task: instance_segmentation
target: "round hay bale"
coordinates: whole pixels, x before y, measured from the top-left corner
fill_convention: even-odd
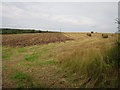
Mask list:
[[[94,33],[92,30],[91,33]]]
[[[108,38],[108,35],[106,34],[102,34],[103,39],[104,38]]]
[[[86,33],[88,34],[86,35],[91,37],[92,35],[90,33]]]

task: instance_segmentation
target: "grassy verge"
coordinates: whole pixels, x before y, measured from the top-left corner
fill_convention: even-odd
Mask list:
[[[120,61],[119,63],[120,57],[119,53],[120,55],[120,45],[118,41],[114,47],[107,51],[106,55],[104,56],[105,66],[103,72],[101,73],[99,78],[95,86],[98,87],[103,87],[112,88],[110,87],[114,88],[118,88],[119,87],[118,83],[119,85],[119,79],[118,78],[119,76],[118,75],[120,67]]]
[[[118,64],[120,65],[118,61],[120,60],[119,56],[120,50],[120,46],[116,45],[116,46],[112,48],[107,50],[104,49],[86,48],[86,50],[77,48],[78,49],[74,49],[76,50],[72,52],[65,55],[61,58],[59,58],[60,64],[64,70],[65,69],[68,73],[66,74],[70,74],[74,75],[75,79],[74,77],[73,81],[79,79],[80,79],[81,76],[83,80],[77,84],[78,87],[82,87],[91,88],[95,87],[114,88],[118,87]]]

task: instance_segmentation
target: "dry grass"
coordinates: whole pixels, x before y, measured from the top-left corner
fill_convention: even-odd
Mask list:
[[[64,35],[70,38],[71,38],[75,40],[69,40],[64,43],[65,42],[56,43],[52,43],[41,45],[30,46],[22,47],[3,47],[3,87],[9,87],[7,88],[13,87],[16,85],[20,85],[10,78],[9,77],[18,71],[23,72],[32,79],[28,82],[31,82],[30,84],[22,85],[25,87],[30,87],[30,86],[32,82],[32,87],[40,87],[38,86],[45,87],[52,87],[63,88],[68,87],[72,88],[85,87],[95,87],[96,81],[97,83],[100,76],[101,78],[102,71],[107,70],[103,67],[106,65],[102,57],[106,55],[105,54],[110,48],[114,47],[114,43],[117,38],[115,34],[108,34],[110,38],[102,38],[102,33],[94,33],[93,32],[92,37],[88,37],[85,33],[64,33]],[[117,75],[116,70],[108,66],[107,68],[109,73],[114,73],[114,76],[110,74],[105,78],[103,79],[107,81],[107,79],[112,81],[116,80]],[[108,87],[116,87],[114,86],[110,86],[109,84],[105,86]],[[98,87],[104,87],[104,82],[103,84]],[[27,55],[27,59],[26,61],[26,57]],[[27,81],[27,79],[24,80]],[[9,54],[12,53],[14,54]]]
[[[78,84],[79,87],[94,87],[97,81],[97,80],[102,74],[106,67],[106,62],[104,61],[104,57],[109,49],[114,47],[114,45],[115,41],[114,41],[116,37],[112,37],[112,36],[108,39],[109,38],[105,39],[101,37],[101,34],[93,34],[93,36],[92,38],[88,38],[83,35],[85,34],[73,34],[72,36],[71,34],[71,38],[73,35],[73,38],[78,36],[79,37],[75,39],[78,41],[76,42],[70,43],[73,44],[72,47],[65,48],[69,50],[69,52],[65,51],[60,55],[58,55],[58,58],[60,63],[63,67],[64,68],[69,72],[72,74],[76,74],[77,77],[78,75],[80,76],[76,78],[79,78],[81,76],[85,76],[84,79],[86,80],[88,77],[88,81],[84,82],[81,83],[85,85],[83,86]],[[81,37],[85,42],[84,42],[78,38]],[[109,83],[107,86],[106,84],[106,87],[110,87]],[[116,76],[113,78],[116,78],[117,81],[117,73]],[[104,85],[101,85],[101,87],[104,87]],[[116,69],[115,72],[117,72]],[[89,86],[88,84],[89,82]],[[73,52],[70,52],[71,51]],[[110,80],[110,77],[109,78]]]

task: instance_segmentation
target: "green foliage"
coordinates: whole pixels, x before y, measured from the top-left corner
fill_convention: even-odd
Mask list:
[[[58,33],[56,32],[48,31],[34,30],[30,29],[32,30],[28,29],[13,29],[7,28],[4,28],[0,29],[0,34],[17,34],[30,33]]]

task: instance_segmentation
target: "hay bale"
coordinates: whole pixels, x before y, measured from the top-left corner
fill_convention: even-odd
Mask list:
[[[91,33],[94,33],[92,30]]]
[[[106,34],[102,34],[103,39],[104,38],[108,38],[108,35]]]
[[[86,33],[88,34],[86,35],[91,37],[91,34],[90,33]]]

